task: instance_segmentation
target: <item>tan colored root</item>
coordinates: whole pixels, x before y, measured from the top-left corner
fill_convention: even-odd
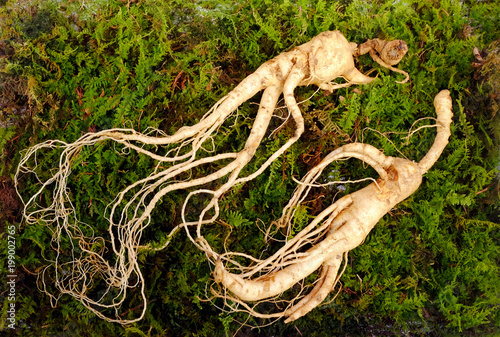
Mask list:
[[[434,100],[434,104],[437,114],[437,135],[431,148],[418,164],[419,168],[424,172],[427,172],[435,163],[439,158],[444,149],[448,145],[448,140],[451,134],[450,126],[452,121],[453,114],[451,109],[452,107],[452,100],[448,90],[441,90]]]
[[[391,67],[399,63],[408,51],[408,48],[406,42],[402,40],[385,41],[380,39],[371,39],[360,45],[354,53],[355,56],[357,56],[369,53],[373,60],[383,67],[402,74],[406,76],[403,81],[395,81],[398,83],[406,83],[409,79],[409,74],[406,72],[397,68]]]
[[[331,83],[337,77],[345,78],[350,85],[370,83],[374,79],[360,73],[355,67],[353,58],[357,45],[348,42],[339,31],[321,33],[310,41],[278,56],[264,64],[212,107],[196,125],[183,127],[171,136],[159,130],[149,129],[143,134],[130,129],[112,129],[84,135],[72,143],[53,140],[39,144],[23,152],[15,177],[16,187],[22,176],[33,175],[39,182],[38,190],[26,200],[23,214],[26,225],[45,225],[52,233],[51,247],[55,253],[55,260],[49,260],[39,275],[41,290],[49,295],[54,305],[62,294],[71,295],[100,317],[108,321],[129,324],[142,319],[147,307],[144,289],[145,284],[138,260],[138,250],[157,250],[165,248],[182,227],[191,241],[206,254],[209,261],[215,264],[218,258],[250,274],[272,272],[300,261],[306,261],[311,255],[299,251],[307,244],[314,243],[325,235],[325,230],[338,212],[349,200],[343,201],[328,209],[311,229],[311,234],[304,233],[301,240],[296,240],[292,250],[273,260],[263,261],[253,260],[260,267],[247,269],[234,261],[233,254],[217,254],[201,234],[203,225],[214,222],[219,214],[218,199],[235,185],[252,180],[259,175],[299,139],[304,130],[304,119],[294,95],[295,87],[313,84],[331,90],[346,86]],[[82,150],[106,141],[122,146],[121,155],[136,153],[155,160],[155,168],[149,175],[123,189],[106,208],[105,216],[109,224],[106,237],[95,234],[91,224],[82,223],[71,200],[68,185],[72,170]],[[223,124],[240,105],[262,90],[263,94],[252,129],[243,149],[234,153],[214,153],[213,138]],[[296,132],[281,148],[269,157],[259,169],[247,176],[241,176],[242,169],[252,160],[266,133],[281,92]],[[151,215],[156,205],[164,195],[179,190],[191,190],[182,207],[182,223],[175,226],[158,246],[141,241],[144,231],[151,223]],[[122,319],[122,307],[126,302],[129,289],[138,285],[141,289],[142,310],[138,318]],[[54,172],[45,182],[37,175],[38,158],[42,151],[61,151]],[[187,206],[190,199],[201,194],[208,195],[208,204],[199,214],[196,221],[188,221]],[[203,177],[193,178],[190,173],[206,164],[220,164],[221,168]],[[227,181],[214,191],[203,187],[224,177]],[[90,294],[99,282],[106,286],[99,298]],[[47,190],[52,197],[46,207],[38,203]],[[54,296],[46,285],[52,283],[59,293]],[[385,171],[380,168],[376,158],[371,164],[383,175]],[[74,253],[77,246],[81,253]],[[321,230],[313,229],[317,224]],[[207,158],[203,153],[211,154]],[[112,252],[113,258],[107,258]],[[132,279],[137,281],[130,285]]]
[[[325,253],[325,249],[338,239],[334,235],[329,239],[324,239],[319,243],[315,243],[336,225],[332,223],[339,213],[350,207],[352,203],[350,196],[346,196],[324,210],[305,228],[294,238],[286,242],[285,246],[269,258],[254,265],[251,272],[245,272],[240,275],[233,274],[226,271],[220,258],[217,260],[214,275],[215,281],[221,283],[240,299],[248,301],[255,301],[276,296],[313,272],[328,259],[329,253]],[[356,157],[371,165],[376,166],[381,170],[391,166],[392,160],[386,157],[373,147],[366,144],[355,144],[346,145],[334,151],[306,175],[292,197],[289,203],[284,209],[282,218],[278,221],[278,225],[289,224],[299,203],[307,196],[312,184],[318,179],[325,167],[334,161],[347,157]],[[304,246],[312,243],[316,244],[299,258],[292,259]],[[248,277],[258,272],[263,276],[251,281]],[[344,250],[332,252],[342,254]],[[231,254],[225,254],[226,260]]]
[[[425,157],[418,164],[405,158],[387,157],[374,147],[366,144],[355,143],[342,146],[325,157],[323,161],[306,174],[295,191],[278,222],[279,226],[289,228],[298,206],[304,201],[311,188],[326,167],[334,161],[348,157],[358,158],[383,173],[377,181],[355,192],[340,199],[328,207],[311,221],[312,222],[293,238],[286,240],[282,248],[265,260],[251,258],[252,263],[249,267],[235,266],[230,257],[236,253],[227,252],[218,257],[214,274],[215,281],[234,297],[242,301],[261,303],[266,300],[270,302],[276,301],[279,296],[295,284],[299,284],[309,275],[322,265],[322,273],[311,292],[306,296],[299,295],[289,303],[298,302],[282,312],[284,316],[288,316],[286,322],[290,322],[306,314],[320,304],[326,297],[338,279],[337,274],[340,263],[336,258],[347,253],[362,243],[375,224],[397,204],[412,194],[419,187],[423,175],[435,162],[447,144],[450,133],[450,126],[452,117],[450,96],[448,90],[443,90],[436,97],[434,101],[437,117],[437,133],[434,143]],[[223,260],[228,262],[229,270],[224,266]]]
[[[377,39],[368,40],[364,43],[360,45],[355,53],[355,56],[362,55],[368,53],[374,53],[386,64],[392,66],[398,64],[403,58],[408,51],[408,47],[405,41],[401,40],[386,41],[377,38]]]
[[[323,269],[320,278],[320,282],[317,283],[312,291],[291,308],[285,311],[285,316],[287,316],[285,323],[291,322],[303,316],[319,305],[328,295],[334,287],[339,278],[338,273],[342,259],[342,255],[338,255],[331,257],[323,264]]]
[[[396,81],[396,83],[402,84],[408,82],[409,78],[409,74],[406,72],[400,69],[392,67],[392,66],[385,63],[382,59],[378,57],[378,55],[373,52],[370,52],[370,54],[373,60],[374,60],[380,65],[392,71],[397,72],[401,74],[405,75],[405,79],[401,81]]]

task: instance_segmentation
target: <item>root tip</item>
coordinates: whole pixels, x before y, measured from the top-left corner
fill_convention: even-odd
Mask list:
[[[224,271],[224,267],[221,259],[219,255],[215,263],[215,269],[213,273],[214,278],[215,282],[220,283],[222,282],[223,278]]]

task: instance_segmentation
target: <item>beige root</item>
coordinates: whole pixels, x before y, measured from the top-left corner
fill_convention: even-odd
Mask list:
[[[333,151],[320,163],[306,174],[283,212],[279,225],[285,227],[290,224],[298,205],[303,201],[312,186],[326,167],[334,161],[352,157],[357,158],[373,167],[380,175],[378,180],[363,188],[338,200],[315,217],[313,221],[273,255],[265,260],[257,261],[250,267],[242,268],[240,274],[231,273],[224,268],[223,260],[231,260],[231,252],[218,256],[213,278],[226,290],[222,292],[215,292],[215,296],[231,296],[240,300],[254,302],[272,298],[284,292],[322,266],[322,272],[320,278],[312,292],[294,305],[290,304],[280,315],[287,317],[286,322],[290,322],[306,314],[322,302],[331,291],[339,277],[338,272],[342,255],[359,246],[379,220],[397,204],[415,192],[421,184],[422,177],[438,159],[448,142],[452,117],[452,102],[448,90],[443,90],[435,97],[434,104],[437,115],[437,135],[431,148],[420,162],[416,163],[407,159],[386,156],[371,145],[358,143],[347,144]],[[258,317],[279,317],[279,314],[262,315]],[[314,245],[310,248],[304,251],[304,247],[309,244]]]
[[[73,143],[58,141],[47,141],[27,150],[23,153],[15,178],[16,186],[22,175],[34,174],[40,183],[38,191],[27,199],[24,210],[24,219],[28,225],[44,225],[49,227],[53,234],[51,244],[56,253],[56,259],[48,264],[40,275],[42,289],[56,302],[60,295],[52,295],[44,283],[51,277],[57,281],[53,282],[59,293],[72,295],[100,317],[109,321],[125,324],[140,320],[145,314],[147,302],[144,293],[144,279],[139,266],[137,254],[139,249],[153,249],[149,243],[141,242],[142,234],[151,221],[151,212],[163,195],[174,191],[197,188],[227,176],[226,182],[216,190],[200,189],[191,192],[185,200],[182,211],[182,223],[174,228],[167,237],[161,249],[167,246],[174,234],[183,226],[193,243],[210,257],[218,256],[201,236],[201,225],[215,221],[219,214],[218,201],[221,195],[238,183],[254,179],[299,139],[304,129],[304,121],[294,94],[295,87],[313,84],[329,90],[354,84],[366,84],[374,80],[355,69],[354,58],[357,46],[350,42],[338,31],[328,31],[320,34],[308,42],[280,55],[261,66],[212,107],[196,125],[183,127],[171,136],[156,129],[144,134],[128,129],[113,129],[84,135]],[[82,149],[107,140],[122,144],[124,151],[133,151],[158,161],[155,170],[148,176],[132,184],[119,193],[107,209],[106,215],[109,223],[108,238],[84,234],[83,227],[93,230],[91,225],[80,222],[68,190],[68,180],[71,174],[72,166]],[[224,122],[243,103],[263,89],[262,97],[253,126],[243,149],[239,152],[216,154],[208,157],[200,155]],[[295,124],[295,134],[255,172],[247,176],[240,175],[242,169],[249,163],[266,133],[281,92],[289,113]],[[140,286],[143,301],[142,312],[138,318],[128,320],[121,317],[122,307],[129,291],[131,279],[136,279],[136,285]],[[45,181],[40,181],[36,172],[37,158],[42,150],[46,151],[62,149],[55,173]],[[186,221],[186,205],[190,198],[201,193],[211,195],[208,204],[193,223]],[[185,179],[192,170],[209,163],[228,162],[226,166],[201,178]],[[89,295],[96,278],[104,281],[107,300]],[[81,250],[77,255],[74,248],[63,262],[61,244],[62,240]],[[37,202],[47,190],[52,190],[52,198],[45,208]],[[146,145],[165,148],[164,154],[160,155],[148,149]],[[348,83],[338,84],[330,82],[339,77],[346,79]],[[188,226],[196,226],[195,238],[188,229]],[[112,252],[115,259],[106,258],[106,252]],[[210,211],[214,214],[210,217],[206,216]]]
[[[405,75],[406,79],[397,83],[406,83],[409,79],[409,75],[404,71],[391,66],[395,65],[400,62],[408,50],[406,42],[402,40],[394,40],[389,42],[381,39],[373,39],[367,41],[359,46],[353,55],[357,56],[369,53],[373,60],[377,62],[380,65],[391,70]]]

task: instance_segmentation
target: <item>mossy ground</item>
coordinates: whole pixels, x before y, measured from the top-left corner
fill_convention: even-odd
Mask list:
[[[0,1],[0,122],[4,127],[0,129],[0,190],[2,257],[7,256],[5,226],[15,224],[17,245],[16,330],[6,327],[7,306],[3,306],[0,325],[4,333],[31,336],[230,336],[237,332],[238,336],[494,336],[500,324],[499,223],[498,159],[500,114],[492,108],[499,94],[489,68],[472,67],[474,46],[488,54],[488,46],[500,38],[500,7],[497,1],[313,1],[267,0],[223,1],[138,0],[128,1]],[[404,39],[410,51],[398,67],[410,73],[411,81],[400,86],[401,75],[382,69],[367,56],[359,57],[358,66],[364,72],[376,67],[379,79],[370,85],[338,90],[331,95],[313,94],[316,88],[298,88],[295,93],[306,117],[307,129],[301,141],[254,181],[234,189],[223,198],[221,220],[205,229],[211,244],[222,249],[224,239],[233,228],[226,246],[257,256],[268,248],[255,224],[260,220],[267,224],[278,218],[294,187],[292,176],[299,178],[323,156],[345,142],[362,139],[392,155],[403,155],[418,161],[433,142],[434,129],[424,129],[407,142],[395,133],[383,138],[380,133],[407,131],[416,119],[434,115],[432,99],[439,90],[449,88],[455,105],[451,141],[439,162],[428,172],[420,189],[383,219],[360,247],[351,252],[342,281],[343,289],[336,299],[288,326],[280,322],[258,329],[240,328],[245,315],[228,315],[203,300],[211,271],[203,256],[181,232],[165,251],[141,256],[144,275],[148,275],[147,294],[150,301],[145,319],[129,327],[103,322],[70,297],[62,297],[54,309],[48,298],[37,290],[35,272],[49,256],[49,231],[42,227],[28,227],[20,221],[20,204],[13,190],[12,180],[22,149],[52,138],[72,142],[84,133],[115,127],[131,127],[141,131],[152,126],[171,134],[184,125],[192,125],[216,102],[263,62],[305,41],[325,30],[341,30],[350,41],[361,43],[370,38]],[[97,231],[105,231],[104,208],[123,187],[150,172],[156,163],[136,154],[120,157],[112,144],[105,143],[82,152],[82,165],[75,166],[70,187],[82,221],[93,224]],[[220,129],[214,143],[218,152],[241,150],[256,112],[257,95]],[[164,196],[143,239],[159,243],[177,222],[184,192]],[[267,138],[246,170],[253,171],[293,133],[293,123],[288,123]],[[293,228],[297,231],[332,200],[338,189],[316,189]],[[358,178],[375,175],[353,160],[331,167],[330,178]],[[39,159],[40,175],[52,168],[57,153],[45,153]],[[20,189],[25,197],[34,191],[36,181],[25,178]],[[122,317],[133,317],[140,308],[132,304]],[[218,167],[205,167],[192,175],[203,175]],[[340,194],[360,187],[345,185]],[[267,322],[250,319],[249,325],[261,325]],[[2,286],[8,270],[1,266]],[[273,119],[272,128],[280,127],[281,119]],[[200,207],[201,200],[191,205],[193,211]],[[0,302],[9,303],[3,291]]]

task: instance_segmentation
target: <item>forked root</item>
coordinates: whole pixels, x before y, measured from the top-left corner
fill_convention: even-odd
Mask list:
[[[322,266],[322,273],[318,282],[310,293],[304,297],[296,304],[284,312],[284,316],[287,317],[285,324],[291,322],[305,315],[324,301],[324,300],[333,289],[341,276],[338,272],[340,268],[342,260],[342,255],[336,255],[327,259]]]
[[[419,163],[406,159],[385,156],[378,150],[370,145],[357,143],[345,145],[332,152],[319,164],[305,175],[285,209],[278,223],[284,227],[290,226],[296,209],[305,198],[311,187],[319,177],[324,168],[336,160],[347,157],[357,158],[375,168],[381,176],[377,181],[340,199],[320,213],[315,219],[294,238],[288,240],[280,250],[268,259],[256,262],[250,267],[244,269],[240,267],[241,274],[230,273],[224,268],[221,258],[217,259],[214,279],[225,289],[241,300],[245,301],[276,300],[276,296],[284,292],[322,266],[322,273],[313,290],[294,305],[286,309],[282,314],[290,322],[308,313],[324,300],[338,279],[337,275],[342,255],[359,246],[379,220],[395,206],[415,192],[421,184],[423,174],[436,162],[448,142],[452,114],[451,107],[452,103],[448,90],[443,90],[435,97],[434,104],[437,115],[438,126],[435,141],[428,153]],[[222,255],[227,261],[231,261],[231,252]],[[311,248],[304,250],[305,245],[314,244]]]
[[[68,294],[74,297],[104,320],[126,324],[136,322],[144,316],[147,304],[144,293],[144,280],[138,260],[138,250],[155,250],[165,248],[176,233],[183,227],[191,241],[216,265],[216,277],[223,282],[237,284],[242,276],[225,274],[221,261],[232,262],[230,255],[218,255],[210,246],[201,233],[202,225],[215,221],[219,214],[218,199],[235,185],[254,179],[290,148],[301,136],[304,130],[304,120],[294,93],[295,87],[313,84],[321,88],[331,90],[350,85],[371,83],[374,79],[362,74],[355,68],[354,57],[357,45],[348,41],[339,31],[328,31],[320,34],[309,41],[266,62],[214,105],[196,125],[183,127],[171,136],[159,130],[152,130],[144,134],[128,129],[114,129],[86,134],[72,143],[54,140],[39,144],[23,152],[15,177],[16,190],[23,176],[32,174],[38,183],[38,191],[26,198],[23,215],[27,225],[40,225],[48,227],[52,235],[50,246],[55,259],[47,259],[48,264],[40,275],[42,291],[46,292],[55,303],[61,294]],[[105,215],[108,227],[106,237],[95,235],[93,226],[80,221],[68,187],[72,171],[82,151],[105,141],[123,146],[122,154],[135,153],[155,161],[155,168],[144,177],[124,188],[106,208]],[[222,125],[237,108],[260,91],[263,93],[253,126],[242,149],[236,152],[213,154],[205,147],[212,144],[214,136]],[[161,248],[152,248],[148,242],[141,242],[146,228],[150,225],[152,211],[163,196],[178,190],[191,190],[183,205],[181,216],[183,222],[174,227],[166,237]],[[252,159],[266,134],[277,103],[282,93],[295,128],[294,135],[264,162],[255,172],[242,177],[242,170]],[[294,259],[300,255],[286,252],[283,259],[256,268],[252,273],[276,271],[287,265],[291,269],[281,270],[287,287],[300,280],[300,267]],[[138,318],[123,320],[123,310],[130,287],[141,288],[142,311]],[[373,151],[368,154],[346,146],[338,156],[357,155],[374,167],[385,181],[385,162]],[[208,204],[199,214],[195,214],[196,221],[187,222],[186,206],[190,198],[202,194],[209,195]],[[338,213],[352,201],[347,198],[328,208],[317,223],[323,230],[332,225]],[[42,181],[38,161],[42,151],[61,151],[53,169],[43,173],[49,177]],[[324,259],[315,261],[311,257],[322,253],[318,250],[304,255],[300,263],[314,264],[314,270],[324,263]],[[285,285],[264,290],[258,295],[249,295],[248,300],[277,295]],[[219,167],[202,177],[191,178],[191,172],[208,164]],[[304,233],[304,241],[297,240],[294,249],[298,250],[320,233],[311,227],[311,235]],[[205,186],[223,178],[225,182],[212,191]],[[46,286],[50,281],[60,293],[54,296]],[[339,77],[348,80],[347,84],[336,84],[331,81]],[[328,285],[333,271],[326,273]],[[335,267],[324,265],[327,272]],[[238,294],[246,299],[244,291]]]

